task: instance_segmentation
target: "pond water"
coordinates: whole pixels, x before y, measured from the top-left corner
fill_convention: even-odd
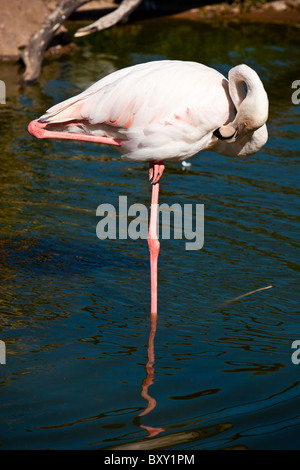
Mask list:
[[[1,381],[0,444],[2,449],[208,449],[299,449],[300,366],[293,342],[300,339],[299,290],[297,279],[299,272],[299,158],[300,106],[292,102],[292,82],[300,79],[299,30],[277,26],[236,25],[210,26],[182,20],[156,19],[123,26],[78,40],[79,49],[71,55],[45,60],[40,83],[23,89],[16,87],[21,71],[13,64],[0,64],[1,78],[7,82],[7,104],[0,106],[1,144],[0,174],[1,202],[0,272],[1,276],[0,338],[6,345],[6,364],[0,364]],[[96,235],[96,208],[104,202],[118,207],[119,195],[127,196],[128,205],[138,203],[149,206],[151,194],[147,165],[122,162],[113,148],[87,143],[36,140],[27,133],[27,124],[52,105],[79,92],[109,72],[135,63],[164,58],[194,60],[216,68],[227,76],[228,70],[239,63],[246,63],[256,70],[264,83],[270,99],[269,140],[262,150],[247,159],[233,159],[206,151],[191,159],[190,169],[175,163],[167,165],[160,187],[160,203],[175,204],[204,204],[204,247],[200,250],[185,250],[186,239],[162,240],[159,261],[158,314],[157,324],[150,316],[149,254],[146,239],[99,240]],[[274,287],[243,296],[247,293],[269,286]]]

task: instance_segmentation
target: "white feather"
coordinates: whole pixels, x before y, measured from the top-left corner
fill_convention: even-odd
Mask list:
[[[78,95],[52,107],[39,120],[50,124],[73,123],[62,127],[62,131],[110,137],[121,140],[120,150],[124,159],[138,161],[183,160],[206,148],[215,149],[226,154],[243,154],[241,150],[235,151],[234,143],[220,141],[213,135],[214,131],[235,118],[235,108],[229,93],[228,81],[224,76],[215,70],[204,65],[192,62],[166,60],[140,64],[117,71],[103,78]],[[254,81],[257,74],[246,66],[242,66],[243,73],[249,69],[254,75]],[[237,75],[240,69],[235,66],[236,73]],[[258,143],[255,138],[255,149]]]

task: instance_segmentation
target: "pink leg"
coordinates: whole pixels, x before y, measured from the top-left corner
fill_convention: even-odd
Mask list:
[[[46,129],[47,123],[39,122],[38,119],[30,122],[28,126],[28,132],[37,138],[47,138],[62,139],[77,140],[93,142],[121,146],[121,141],[113,138],[108,137],[85,134],[83,134],[59,131],[53,131]]]
[[[157,234],[157,219],[158,207],[159,185],[159,180],[164,170],[164,164],[159,164],[155,163],[150,165],[149,174],[149,178],[152,184],[152,189],[151,210],[149,227],[148,238],[148,243],[150,254],[150,263],[151,285],[151,314],[157,315],[157,266],[160,244]]]

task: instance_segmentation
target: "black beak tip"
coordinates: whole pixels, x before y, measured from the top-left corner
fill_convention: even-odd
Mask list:
[[[219,128],[217,129],[213,132],[213,136],[214,135],[219,139],[225,141],[225,140],[229,140],[235,137],[236,137],[237,133],[237,131],[236,131],[230,136],[226,137],[222,136],[222,134],[220,132]]]
[[[223,140],[224,140],[224,138],[221,134],[219,130],[219,128],[217,129],[213,132],[213,136],[214,134],[218,139]]]

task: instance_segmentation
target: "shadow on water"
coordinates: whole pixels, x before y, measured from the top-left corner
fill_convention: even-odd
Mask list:
[[[133,263],[120,253],[118,255],[111,251],[103,247],[95,246],[78,245],[71,241],[66,242],[53,239],[44,239],[22,238],[20,237],[15,239],[4,239],[0,240],[0,268],[3,270],[11,270],[26,271],[32,275],[37,276],[45,274],[51,275],[55,274],[59,276],[71,276],[75,274],[79,274],[83,275],[94,270],[98,270],[107,266],[115,266],[119,268],[130,268]]]

